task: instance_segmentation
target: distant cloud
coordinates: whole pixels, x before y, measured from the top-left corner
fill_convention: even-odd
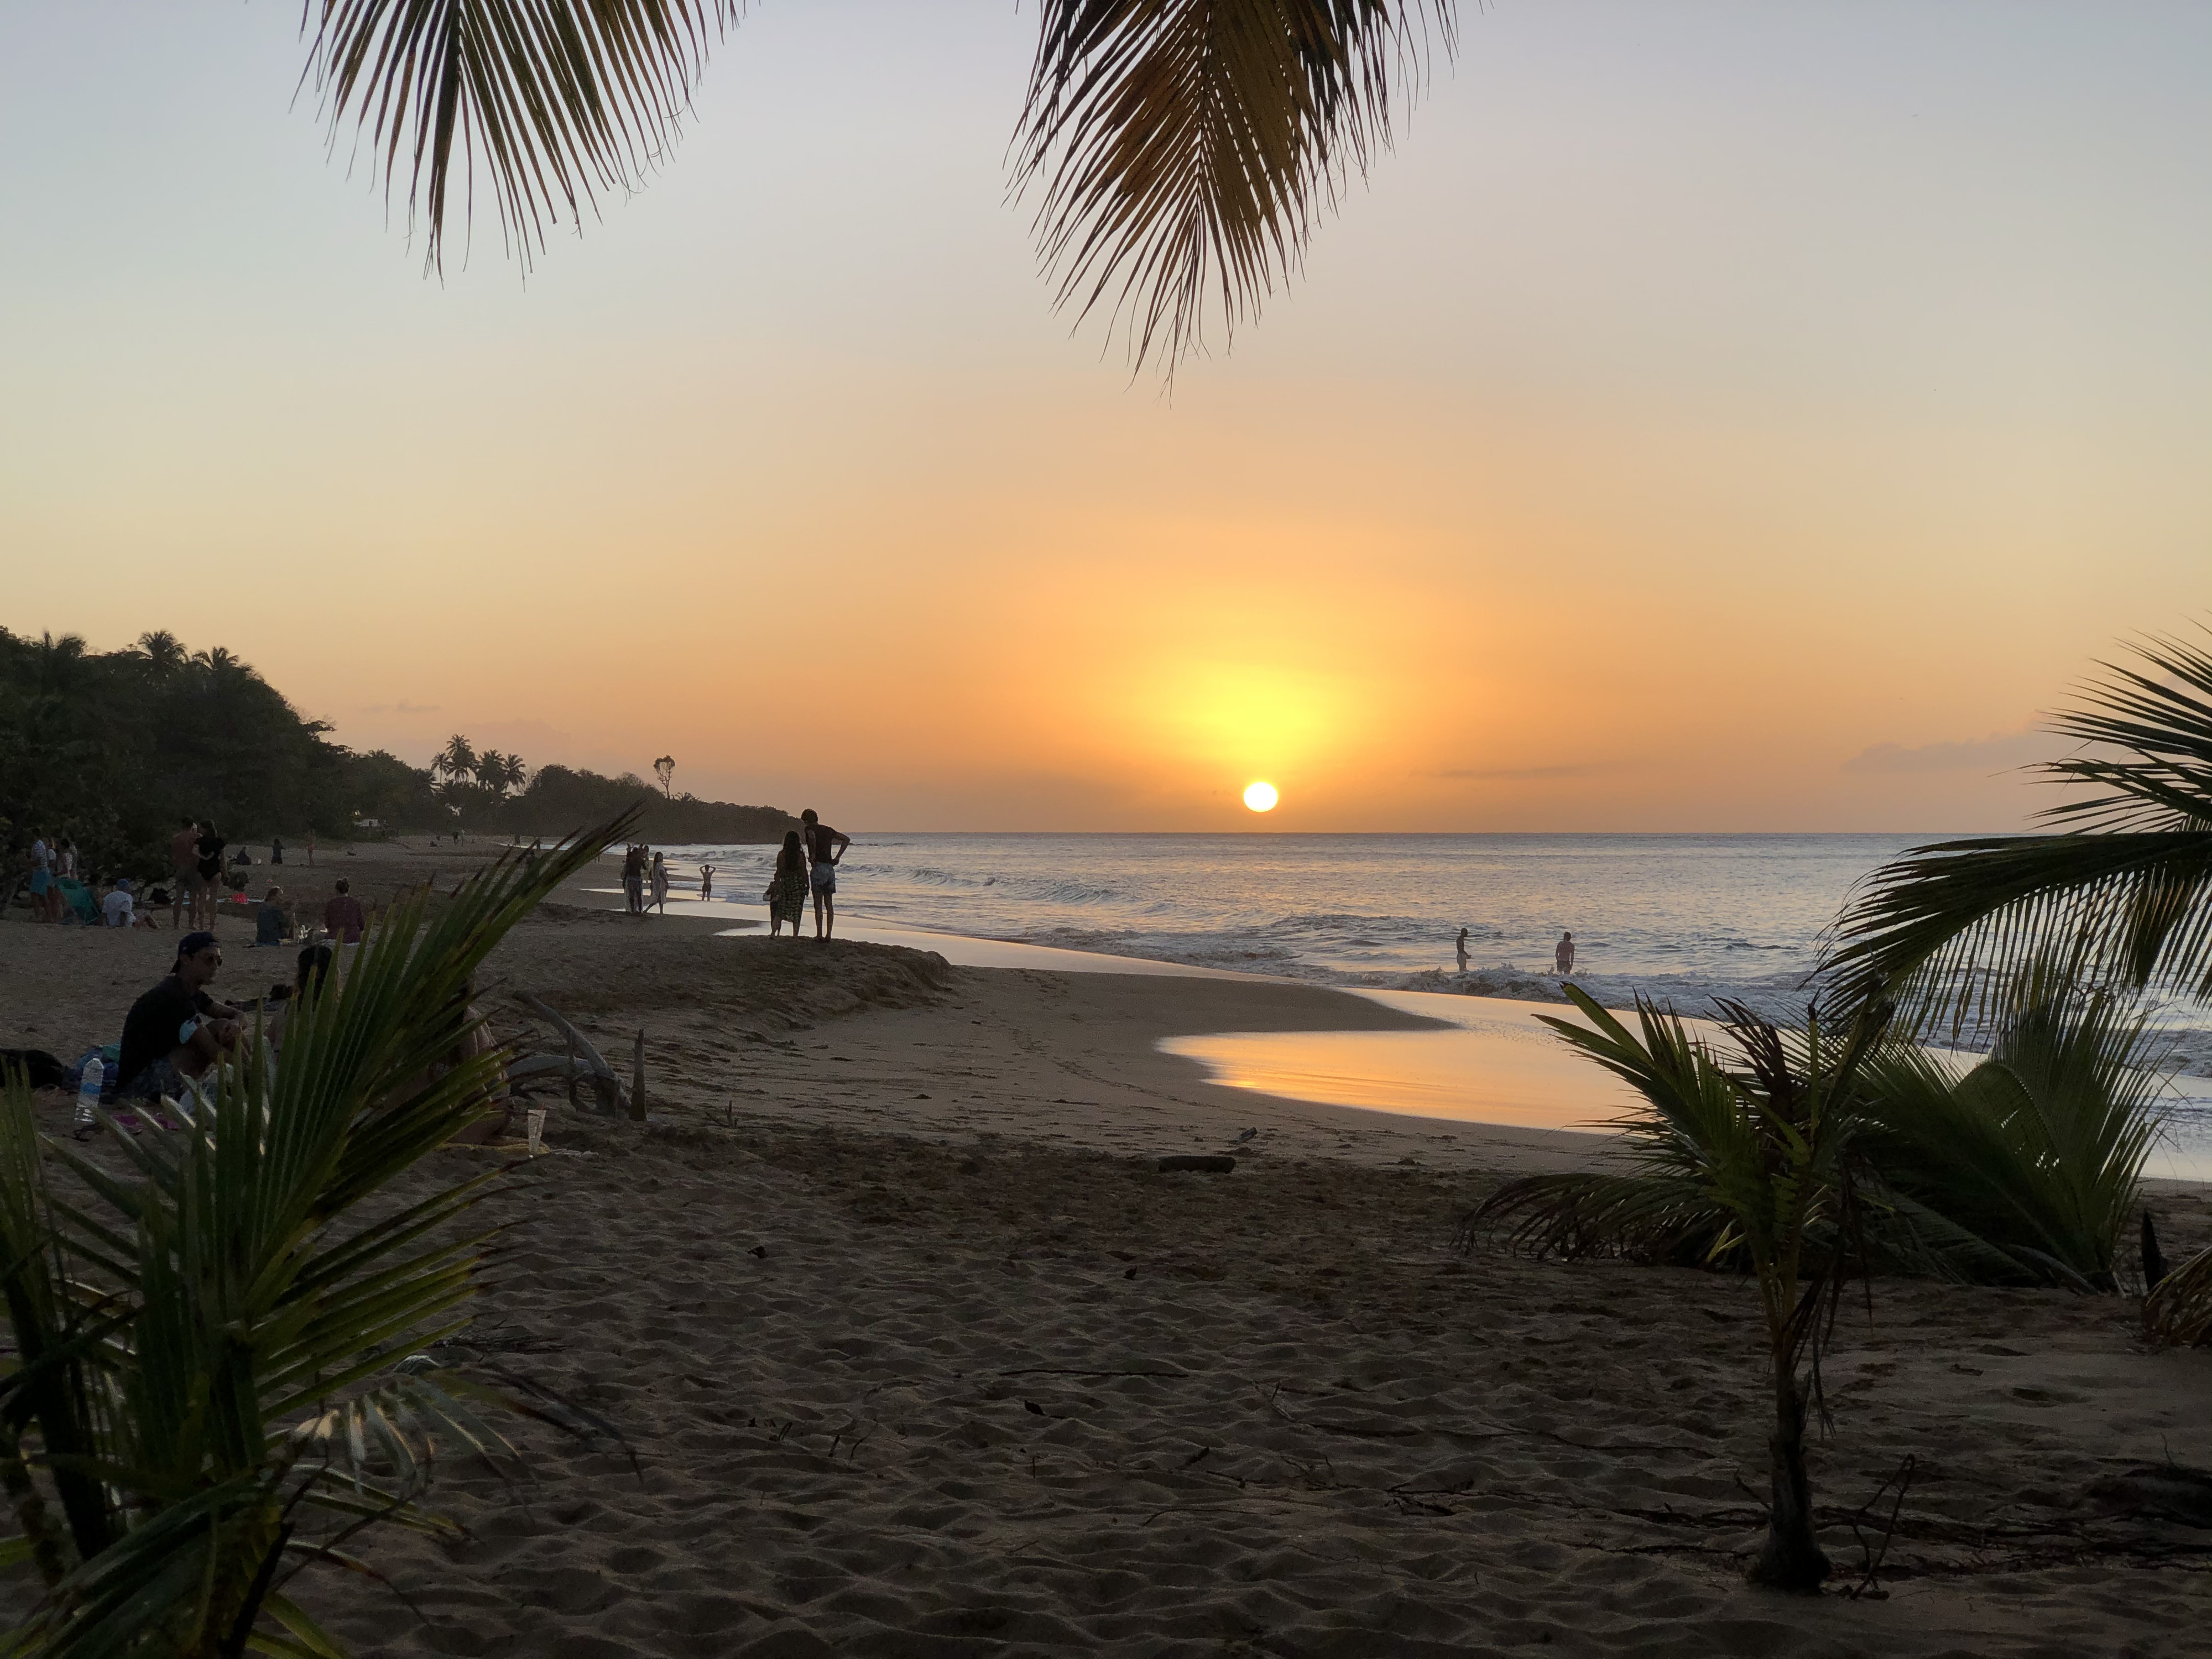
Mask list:
[[[440,712],[440,705],[412,703],[403,700],[392,704],[382,704],[363,707],[360,712],[371,714],[397,714],[402,715],[418,715]]]
[[[2062,739],[2032,729],[1993,734],[1984,738],[1940,742],[1910,747],[1890,743],[1875,744],[1842,763],[1841,771],[1856,774],[1924,774],[1972,770],[1987,771],[2001,770],[2051,757],[2062,745]]]
[[[1624,769],[1629,763],[1624,761],[1587,761],[1547,765],[1514,768],[1469,769],[1446,770],[1435,775],[1446,779],[1468,781],[1539,781],[1584,777]]]

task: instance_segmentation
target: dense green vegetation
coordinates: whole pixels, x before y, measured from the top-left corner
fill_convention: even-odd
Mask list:
[[[35,833],[74,839],[88,871],[155,874],[167,870],[167,840],[185,815],[212,823],[230,840],[350,836],[357,821],[374,821],[377,833],[416,834],[456,829],[556,837],[643,805],[637,833],[654,841],[775,841],[792,822],[781,811],[672,796],[631,775],[613,778],[555,765],[531,773],[518,756],[477,752],[459,737],[430,768],[416,767],[386,751],[357,752],[331,740],[326,725],[303,718],[250,666],[220,647],[193,653],[167,633],[149,634],[122,651],[94,653],[76,635],[30,639],[0,629],[0,852],[16,863]]]

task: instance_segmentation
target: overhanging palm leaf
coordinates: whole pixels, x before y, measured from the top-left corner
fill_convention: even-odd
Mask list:
[[[1137,363],[1158,352],[1170,366],[1199,341],[1210,305],[1230,330],[1296,268],[1317,214],[1391,141],[1393,95],[1407,96],[1424,74],[1430,41],[1452,46],[1454,0],[1040,0],[1041,40],[1016,146],[1016,188],[1045,180],[1036,227],[1043,263],[1056,277],[1059,302],[1123,318]],[[430,265],[440,265],[449,222],[465,219],[481,163],[509,247],[526,262],[553,222],[580,220],[601,191],[635,186],[672,140],[712,39],[735,23],[743,0],[307,0],[314,28],[310,71],[323,91],[333,137],[349,123],[368,138],[388,187],[404,175],[410,215],[421,211]]]
[[[1126,322],[1136,362],[1159,349],[1172,362],[1198,343],[1209,304],[1230,330],[1297,266],[1319,208],[1330,204],[1351,171],[1363,172],[1391,137],[1390,94],[1419,82],[1431,33],[1449,50],[1455,33],[1451,0],[1042,0],[1043,27],[1024,119],[1017,185],[1048,177],[1036,221],[1042,258],[1058,280],[1058,299],[1086,314],[1103,302]]]
[[[497,1062],[486,1054],[448,1064],[471,1028],[469,981],[506,928],[628,826],[620,823],[553,854],[511,854],[435,905],[424,895],[382,921],[335,989],[299,1007],[278,1066],[261,1052],[222,1076],[214,1106],[177,1134],[117,1139],[136,1169],[122,1176],[68,1144],[49,1147],[91,1194],[86,1200],[47,1191],[23,1089],[11,1089],[0,1115],[7,1190],[0,1207],[9,1309],[24,1365],[0,1381],[0,1411],[14,1454],[0,1462],[50,1590],[22,1638],[52,1656],[156,1650],[185,1656],[238,1653],[246,1641],[320,1653],[328,1644],[280,1593],[287,1563],[346,1560],[327,1532],[382,1521],[438,1527],[417,1503],[439,1446],[498,1453],[505,1443],[477,1413],[489,1391],[408,1355],[460,1324],[480,1241],[453,1228],[493,1176],[477,1174],[369,1217],[360,1207],[480,1113]],[[43,1478],[68,1518],[69,1549],[46,1516]],[[100,1500],[88,1518],[69,1496],[88,1486]],[[500,1398],[504,1407],[553,1416],[524,1400]],[[264,1613],[290,1634],[254,1633]]]
[[[2088,688],[2083,706],[2054,720],[2055,732],[2120,753],[2083,756],[2040,765],[2045,775],[2094,787],[2097,793],[2045,810],[2043,818],[2070,826],[2067,833],[2025,837],[1966,840],[1917,848],[1877,872],[1844,915],[1822,970],[1847,997],[1899,994],[1920,1024],[1961,1028],[2003,1017],[2033,966],[2094,989],[2161,988],[2198,998],[2212,996],[2212,654],[2184,641],[2154,637],[2136,647],[2140,666],[2107,665],[2109,678]]]
[[[388,183],[406,172],[410,209],[423,209],[429,264],[441,264],[454,162],[460,161],[465,209],[472,203],[475,163],[484,164],[507,244],[526,263],[552,219],[578,219],[600,191],[635,185],[672,138],[704,58],[708,37],[735,21],[740,0],[307,0],[316,24],[310,68],[325,93],[333,133],[349,119],[370,136]]]

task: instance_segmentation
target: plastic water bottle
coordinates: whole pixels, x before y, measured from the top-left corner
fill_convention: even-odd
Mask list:
[[[86,1062],[82,1073],[80,1088],[73,1120],[73,1127],[79,1132],[94,1127],[97,1122],[96,1110],[100,1102],[106,1068],[103,1059],[96,1055]]]

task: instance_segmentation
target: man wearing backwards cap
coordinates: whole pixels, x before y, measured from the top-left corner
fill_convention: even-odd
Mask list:
[[[123,1081],[118,1100],[154,1103],[164,1096],[183,1099],[190,1083],[237,1044],[242,1027],[240,1010],[210,998],[206,989],[222,966],[221,951],[212,933],[194,931],[180,939],[173,972],[135,1001],[125,1019],[117,1066]]]

